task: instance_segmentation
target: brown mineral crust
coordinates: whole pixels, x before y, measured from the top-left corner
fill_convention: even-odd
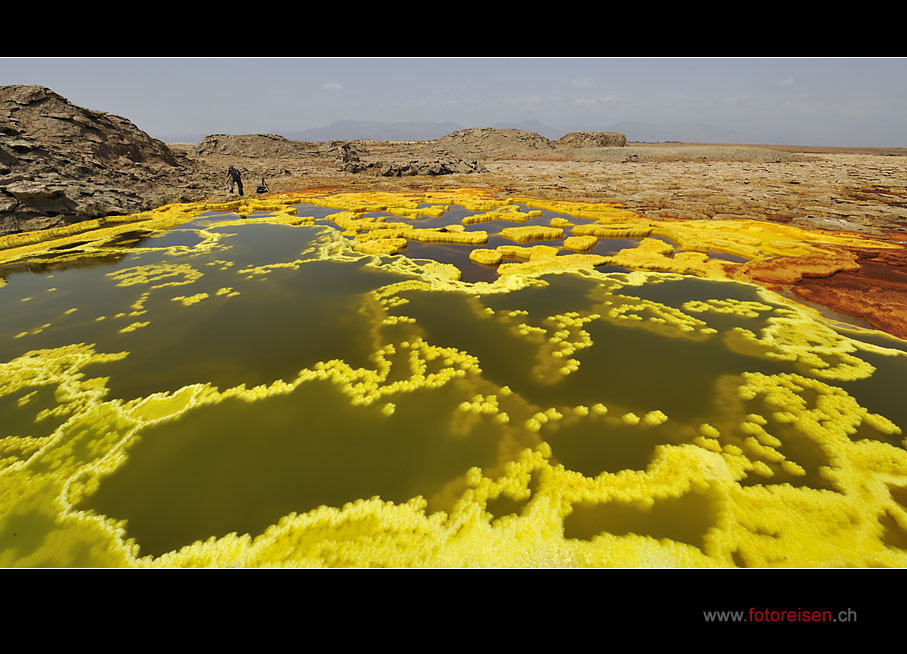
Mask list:
[[[845,270],[824,278],[805,278],[794,284],[791,290],[797,296],[807,301],[829,307],[836,311],[866,319],[875,328],[903,339],[907,339],[907,249],[902,248],[894,250],[852,250],[860,258],[858,271]]]
[[[890,206],[907,208],[907,188],[888,185],[874,184],[865,184],[855,189],[851,189],[845,194],[849,199],[860,201],[880,201]]]
[[[734,268],[729,268],[732,278],[744,281],[750,281],[777,290],[782,286],[801,283],[806,279],[819,279],[828,278],[844,271],[855,272],[859,271],[861,266],[858,253],[844,248],[827,249],[828,254],[824,256],[806,257],[774,257],[769,259],[753,261]]]

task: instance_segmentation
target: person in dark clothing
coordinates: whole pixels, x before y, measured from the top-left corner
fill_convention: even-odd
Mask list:
[[[230,192],[233,192],[234,185],[238,185],[238,191],[240,196],[243,196],[243,186],[240,171],[235,167],[231,165],[228,169],[227,173],[228,179],[230,182]]]

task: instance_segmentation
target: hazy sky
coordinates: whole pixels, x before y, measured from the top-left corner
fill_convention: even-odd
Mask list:
[[[867,146],[907,146],[907,58],[892,59],[624,59],[618,58],[320,59],[166,59],[156,58],[102,59],[0,58],[0,84],[37,84],[46,86],[80,106],[124,116],[154,137],[172,142],[188,135],[291,132],[326,125],[336,120],[455,122],[465,127],[481,127],[508,121],[536,120],[560,130],[604,129],[626,120],[659,126],[702,125],[739,136],[740,142]]]

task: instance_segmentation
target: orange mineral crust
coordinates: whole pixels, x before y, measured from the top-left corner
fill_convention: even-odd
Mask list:
[[[742,281],[751,281],[775,290],[784,285],[797,284],[805,278],[826,278],[843,271],[855,272],[861,270],[857,252],[827,250],[829,254],[810,257],[778,257],[752,261],[735,268],[730,268],[730,277]]]
[[[803,278],[790,289],[799,297],[810,302],[823,305],[840,312],[861,317],[869,321],[874,328],[884,331],[903,339],[907,339],[907,249],[902,248],[895,250],[852,251],[859,257],[859,270],[843,270],[825,278]]]

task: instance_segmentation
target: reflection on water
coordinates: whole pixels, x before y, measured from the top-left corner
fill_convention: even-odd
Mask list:
[[[147,248],[167,248],[178,245],[190,247],[194,247],[203,241],[204,237],[196,231],[187,229],[174,229],[160,236],[156,236],[146,240],[141,243],[142,247]]]
[[[840,331],[755,286],[665,274],[631,275],[617,268],[507,280],[467,259],[472,246],[409,243],[401,256],[361,256],[326,217],[338,210],[298,205],[316,226],[237,222],[238,214],[211,212],[162,235],[120,234],[116,255],[96,257],[88,240],[72,246],[84,256],[43,268],[34,261],[4,270],[0,307],[0,489],[17,500],[0,504],[0,565],[660,565],[785,565],[784,552],[801,552],[793,565],[817,565],[840,556],[876,557],[897,565],[906,555],[889,546],[907,521],[876,483],[907,486],[906,408],[898,392],[907,376],[907,345],[886,337]],[[439,279],[410,259],[442,261],[461,269],[460,281]],[[472,213],[453,204],[443,216],[415,219],[420,226],[453,226]],[[890,537],[880,542],[869,522],[848,522],[853,515],[886,515]],[[489,231],[488,248],[504,242],[497,221],[465,226]],[[600,239],[595,251],[625,250],[639,239]],[[548,225],[554,217],[583,220],[544,210],[523,224]],[[858,531],[871,550],[847,552]],[[387,222],[413,220],[387,214]]]

